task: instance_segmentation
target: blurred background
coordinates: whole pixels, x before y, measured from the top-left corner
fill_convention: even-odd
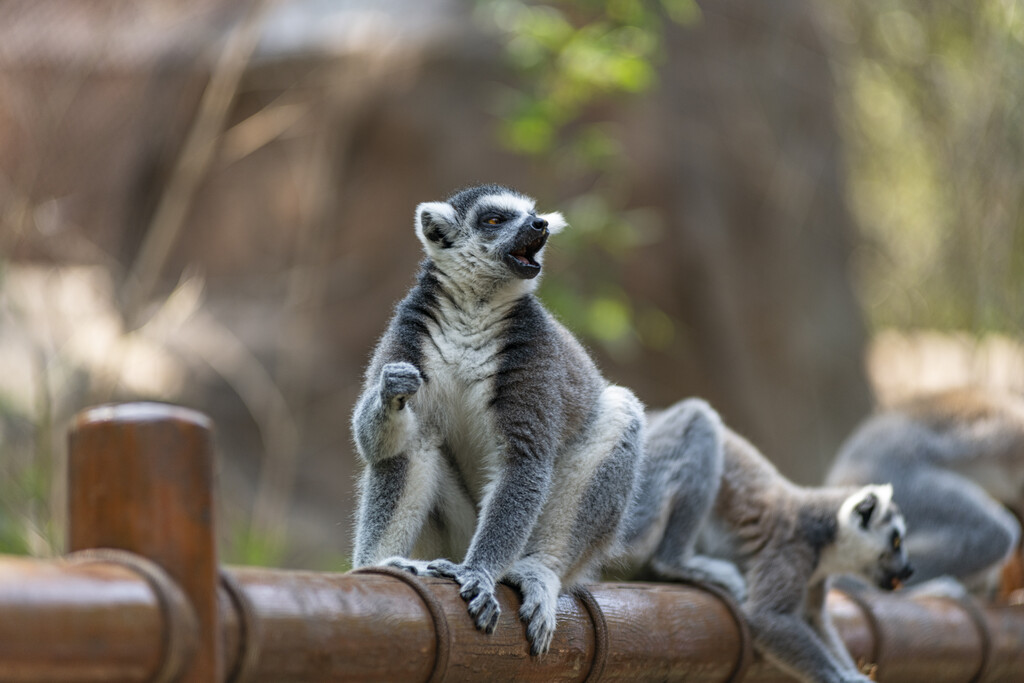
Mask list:
[[[63,550],[65,437],[70,418],[83,407],[107,401],[154,399],[190,406],[211,415],[217,426],[223,561],[340,570],[349,562],[356,457],[347,425],[365,363],[396,302],[411,285],[420,253],[411,225],[414,205],[481,181],[509,184],[567,215],[571,227],[550,244],[540,296],[593,352],[606,375],[658,408],[690,394],[705,397],[798,483],[819,483],[840,442],[875,405],[918,390],[968,382],[1024,391],[1024,7],[1017,0],[779,0],[775,2],[667,0],[8,0],[0,5],[0,552],[48,555]]]

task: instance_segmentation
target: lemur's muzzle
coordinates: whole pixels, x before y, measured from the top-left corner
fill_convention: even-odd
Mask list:
[[[909,563],[902,566],[898,571],[892,572],[885,572],[882,578],[878,583],[879,587],[885,590],[896,590],[902,587],[903,583],[914,573],[913,567]]]
[[[548,224],[546,220],[534,217],[523,224],[520,229],[515,241],[504,259],[516,275],[525,279],[530,279],[539,274],[541,268],[540,263],[536,261],[535,257],[544,246],[550,233],[547,228]]]

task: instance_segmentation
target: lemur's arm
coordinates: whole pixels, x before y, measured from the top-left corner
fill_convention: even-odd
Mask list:
[[[460,595],[469,602],[468,609],[478,628],[490,633],[496,625],[500,610],[495,595],[495,581],[501,578],[516,559],[520,557],[533,531],[550,488],[552,465],[550,458],[539,460],[528,460],[517,453],[512,456],[497,478],[492,491],[485,500],[478,524],[463,563],[459,564],[440,559],[428,565],[433,574],[455,579],[461,586]]]
[[[352,428],[358,451],[368,463],[373,464],[397,455],[407,448],[410,436],[415,433],[415,413],[406,401],[417,392],[422,383],[421,373],[413,364],[406,362],[392,362],[383,365],[377,378],[368,381],[354,411]]]
[[[354,567],[376,564],[389,557],[407,555],[415,541],[426,513],[427,500],[434,495],[430,478],[417,471],[416,445],[413,438],[417,432],[415,411],[408,401],[418,390],[422,383],[421,374],[413,364],[405,362],[391,362],[383,365],[377,377],[368,381],[354,411],[352,428],[359,453],[367,461],[362,477],[353,559]],[[418,486],[409,487],[412,479],[422,480]],[[399,515],[399,504],[404,500],[404,513]]]
[[[856,669],[858,668],[834,626],[826,608],[826,598],[828,590],[828,581],[820,581],[808,587],[804,611],[806,620],[819,635],[826,646],[832,654],[849,668]]]
[[[868,683],[871,679],[860,674],[852,663],[836,656],[820,635],[805,619],[801,609],[809,571],[798,562],[787,563],[783,554],[761,558],[748,574],[749,596],[743,607],[755,641],[765,655],[785,669],[796,674],[801,680],[813,683]]]
[[[465,565],[488,571],[495,578],[504,574],[515,559],[521,555],[532,532],[549,491],[552,471],[550,461],[528,461],[518,455],[511,460],[497,479],[493,493],[486,499],[478,525],[466,555]]]
[[[505,444],[502,466],[485,498],[474,534],[462,565],[440,560],[431,564],[431,569],[439,575],[454,578],[462,587],[461,595],[469,601],[469,612],[476,619],[477,627],[490,633],[496,625],[499,609],[494,593],[494,584],[522,554],[533,531],[549,493],[554,464],[554,451],[551,400],[542,387],[529,387],[527,383],[499,382],[494,404],[498,428]]]

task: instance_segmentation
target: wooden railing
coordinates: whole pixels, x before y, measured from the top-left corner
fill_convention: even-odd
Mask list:
[[[209,420],[193,411],[158,404],[130,404],[85,410],[71,428],[69,457],[69,555],[55,560],[0,557],[0,681],[469,681],[782,681],[790,679],[752,653],[749,631],[730,599],[701,587],[669,584],[599,583],[560,598],[557,631],[549,654],[531,658],[517,611],[519,598],[511,588],[499,586],[502,613],[495,633],[486,636],[474,629],[454,583],[382,569],[343,574],[219,567],[214,540],[213,463]],[[832,591],[828,607],[856,659],[877,665],[877,680],[896,682],[1024,681],[1024,606],[982,606],[972,601],[875,594],[853,597]]]

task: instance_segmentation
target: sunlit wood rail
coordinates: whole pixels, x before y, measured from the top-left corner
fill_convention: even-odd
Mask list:
[[[503,612],[495,633],[488,636],[475,631],[453,583],[383,570],[348,574],[218,567],[214,542],[212,451],[209,420],[194,412],[159,404],[128,404],[82,412],[71,429],[69,460],[69,555],[54,560],[0,557],[0,681],[471,681],[783,681],[789,679],[752,653],[748,632],[730,600],[696,586],[604,582],[560,598],[558,630],[549,655],[530,658],[514,590],[499,587]],[[828,605],[855,658],[877,664],[877,680],[897,683],[1024,682],[1024,607],[883,595],[854,598],[833,591]]]

